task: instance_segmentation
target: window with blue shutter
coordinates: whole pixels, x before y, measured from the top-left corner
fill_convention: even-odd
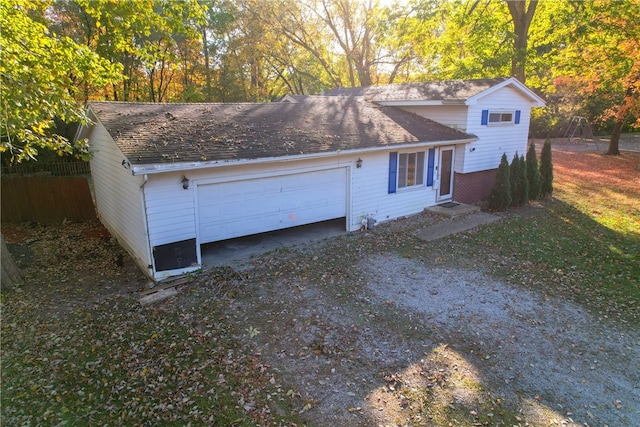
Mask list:
[[[433,186],[434,176],[435,151],[435,148],[432,148],[428,150],[427,171],[427,186]]]
[[[482,114],[481,125],[495,126],[496,125],[511,125],[520,123],[521,110],[482,110]]]
[[[389,174],[388,193],[396,193],[397,173],[397,168],[398,164],[397,160],[398,154],[397,152],[391,152],[389,156]]]

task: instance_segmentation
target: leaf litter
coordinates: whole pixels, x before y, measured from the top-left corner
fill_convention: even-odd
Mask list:
[[[307,249],[274,251],[241,268],[221,268],[193,276],[177,297],[146,309],[138,306],[136,296],[148,284],[127,256],[98,224],[65,224],[61,227],[28,226],[2,227],[9,243],[26,255],[19,262],[27,274],[27,283],[16,291],[2,293],[2,423],[9,425],[102,424],[387,426],[392,425],[634,425],[640,410],[640,393],[638,332],[613,321],[606,322],[577,305],[498,280],[487,265],[458,252],[455,240],[445,239],[427,244],[411,237],[413,231],[442,219],[426,213],[378,227],[375,232],[356,233]],[[510,266],[514,260],[493,254],[490,261]]]

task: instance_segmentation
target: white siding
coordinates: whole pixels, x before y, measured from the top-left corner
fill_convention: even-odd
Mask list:
[[[317,170],[339,168],[347,168],[346,182],[336,182],[335,186],[346,185],[347,203],[346,211],[347,219],[346,230],[351,231],[358,230],[364,216],[372,215],[379,223],[420,212],[427,207],[436,204],[436,191],[431,187],[422,187],[403,190],[399,189],[396,193],[388,194],[389,166],[389,151],[358,155],[342,155],[327,159],[286,162],[258,165],[241,165],[189,171],[183,173],[190,181],[189,190],[183,190],[181,182],[183,174],[173,173],[151,175],[145,187],[145,195],[147,200],[149,233],[152,247],[177,241],[193,238],[197,236],[196,190],[198,185],[205,185],[243,180],[257,179],[287,173],[301,173]],[[362,168],[356,168],[354,164],[359,157],[363,160]]]
[[[182,179],[183,173],[168,173],[157,175],[149,175],[148,181],[144,188],[146,204],[150,246],[154,247],[170,243],[196,238],[195,216],[194,209],[194,195],[195,185],[191,181],[188,189],[183,189]]]
[[[438,106],[424,106],[402,107],[403,110],[414,113],[419,116],[424,117],[449,127],[465,132],[468,124],[467,117],[467,105],[440,105]]]
[[[198,231],[196,207],[198,186],[245,180],[256,180],[285,173],[292,173],[331,168],[343,168],[349,165],[349,161],[337,158],[322,160],[293,162],[278,162],[270,164],[256,165],[238,165],[188,171],[181,173],[166,173],[149,176],[149,181],[145,187],[150,242],[152,247],[198,237]],[[187,190],[183,189],[181,180],[184,175],[189,179],[189,186]],[[348,182],[344,181],[335,185],[348,186]],[[247,200],[247,209],[252,201]]]
[[[134,176],[129,171],[123,167],[122,163],[125,158],[105,129],[101,124],[97,123],[85,134],[89,139],[93,157],[91,161],[91,171],[98,215],[101,221],[110,232],[131,255],[144,271],[150,271],[146,268],[152,262],[147,241],[142,192],[140,186],[143,182],[143,178]]]
[[[350,225],[350,230],[357,230],[360,226],[362,218],[371,214],[379,223],[418,213],[428,207],[436,204],[436,193],[433,187],[421,187],[406,189],[397,189],[396,193],[388,194],[389,172],[389,152],[385,151],[362,155],[363,164],[360,169],[352,168],[352,188],[351,192],[352,208],[352,215]]]
[[[505,87],[480,99],[476,105],[469,106],[467,132],[478,136],[479,140],[464,147],[461,153],[457,153],[456,172],[468,173],[497,168],[503,153],[507,153],[507,157],[510,163],[516,151],[521,155],[526,154],[530,119],[531,101],[519,92],[509,87]],[[498,109],[514,111],[521,110],[520,123],[511,125],[481,125],[482,110],[495,110]]]

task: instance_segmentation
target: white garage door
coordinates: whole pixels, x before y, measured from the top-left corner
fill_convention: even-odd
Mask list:
[[[198,185],[198,213],[200,244],[302,225],[346,216],[346,168],[334,169],[255,179],[203,185]]]

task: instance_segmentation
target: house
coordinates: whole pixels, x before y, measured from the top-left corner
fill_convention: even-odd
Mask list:
[[[95,124],[79,129],[78,138],[88,138],[93,155],[91,163],[97,210],[102,222],[149,276],[156,280],[201,268],[202,244],[342,217],[346,231],[358,230],[363,219],[372,218],[380,222],[414,214],[445,200],[473,201],[492,181],[502,153],[525,152],[531,106],[543,105],[543,101],[513,78],[496,81],[484,80],[482,84],[443,86],[436,90],[425,84],[337,90],[325,96],[289,97],[286,102],[222,104],[170,104],[110,102],[90,102],[87,109]],[[483,178],[476,186],[475,177]]]
[[[430,119],[444,125],[476,136],[477,140],[469,144],[457,144],[439,148],[438,163],[441,167],[440,176],[444,176],[437,191],[439,201],[452,197],[460,202],[475,203],[487,198],[495,180],[496,171],[503,153],[511,160],[516,152],[520,154],[526,154],[531,112],[531,108],[545,106],[545,101],[516,79],[512,77],[488,79],[448,81],[336,89],[326,94],[336,96],[362,96],[380,105],[396,107]]]

